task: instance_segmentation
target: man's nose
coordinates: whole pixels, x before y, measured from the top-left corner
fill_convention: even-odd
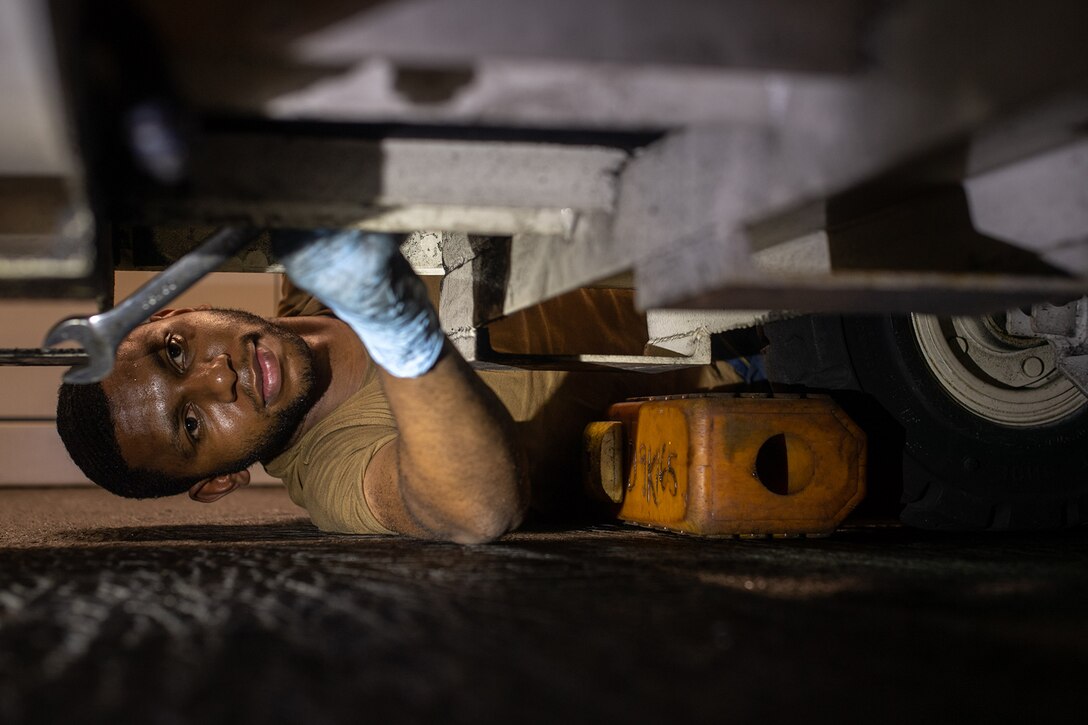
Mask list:
[[[220,402],[233,402],[236,398],[237,375],[231,365],[231,360],[228,354],[222,353],[193,366],[190,377],[193,386],[199,387],[200,391],[208,395],[213,399]]]

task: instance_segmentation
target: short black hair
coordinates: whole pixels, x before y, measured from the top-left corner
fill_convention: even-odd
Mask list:
[[[68,452],[74,462],[91,481],[113,493],[128,498],[156,498],[183,493],[203,477],[170,477],[160,473],[130,467],[122,455],[118,441],[108,399],[101,384],[65,384],[58,390],[57,429]]]

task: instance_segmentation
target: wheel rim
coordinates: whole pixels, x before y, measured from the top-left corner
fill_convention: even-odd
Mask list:
[[[924,360],[937,381],[950,397],[971,413],[1001,425],[1013,427],[1034,427],[1055,423],[1075,414],[1088,406],[1088,399],[1056,368],[1053,348],[1044,340],[1009,335],[1004,329],[1003,315],[988,317],[942,317],[914,314],[912,318],[912,326]]]

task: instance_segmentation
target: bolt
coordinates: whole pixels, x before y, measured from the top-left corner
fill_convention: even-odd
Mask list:
[[[968,350],[968,342],[964,337],[958,336],[952,336],[948,341],[950,345],[958,349],[962,354],[966,354]]]
[[[161,102],[146,101],[130,108],[125,117],[127,140],[134,157],[143,170],[161,184],[171,185],[179,183],[185,175],[187,163],[185,144],[171,109]]]
[[[976,458],[972,457],[965,457],[962,462],[963,469],[969,472],[978,470],[980,466],[979,462]]]
[[[1025,358],[1022,362],[1022,369],[1025,375],[1032,378],[1037,378],[1044,372],[1044,363],[1040,358],[1032,356]]]

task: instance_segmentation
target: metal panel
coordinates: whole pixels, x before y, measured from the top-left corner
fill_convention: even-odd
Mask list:
[[[0,193],[0,297],[96,296],[101,290],[91,277],[96,259],[92,225],[77,177],[78,165],[71,149],[44,4],[25,0],[8,0],[0,4],[0,99]]]

